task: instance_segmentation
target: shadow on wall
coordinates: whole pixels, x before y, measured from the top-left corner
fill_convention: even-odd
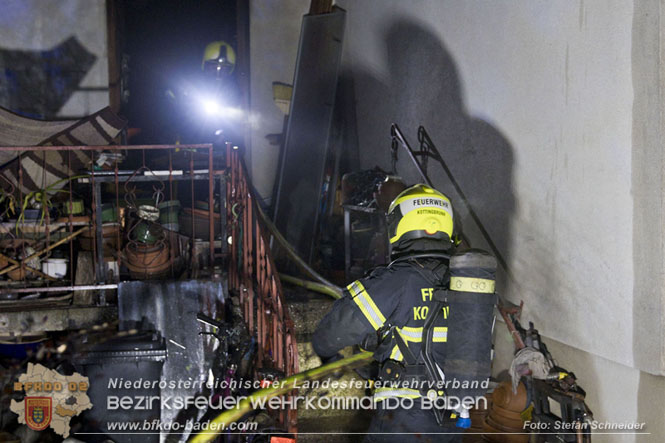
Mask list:
[[[389,167],[388,138],[390,122],[397,122],[405,132],[412,146],[416,143],[416,128],[421,124],[425,127],[497,248],[507,263],[511,263],[511,249],[512,222],[517,206],[513,185],[514,149],[501,131],[489,122],[470,115],[465,107],[462,83],[454,59],[436,33],[414,22],[401,20],[388,27],[385,35],[386,53],[390,84],[384,84],[366,73],[357,78],[358,103],[374,105],[358,114],[360,130],[376,132],[360,138],[361,149],[366,165],[378,158],[385,159],[384,166]],[[535,312],[535,306],[526,306],[530,311],[524,320],[534,320],[538,329],[540,317],[564,311],[564,305],[571,302],[571,297],[551,297],[547,291],[551,288],[560,288],[561,293],[573,294],[569,284],[560,278],[553,265],[551,233],[536,225],[527,225],[517,234],[530,244],[528,271],[531,288],[538,288],[533,297],[547,297],[548,312]],[[464,229],[474,246],[488,248],[480,233],[441,167],[430,161],[429,176],[437,187],[451,197],[458,213],[462,214]],[[561,358],[566,367],[575,372],[584,373],[579,383],[592,389],[597,373],[589,355],[582,352],[569,353],[562,345],[555,356]],[[397,170],[410,184],[421,180],[406,154],[401,152]],[[510,287],[512,293],[502,294],[514,302],[520,302],[519,281],[512,281]],[[495,363],[508,367],[512,358],[512,342],[502,347],[508,353]],[[555,218],[555,189],[554,194],[543,195],[543,200]],[[578,318],[562,319],[570,324],[582,324],[584,320],[581,309]],[[590,407],[598,406],[599,391],[590,395]],[[512,341],[504,326],[497,326],[505,338]],[[500,269],[498,277],[504,284],[507,273]],[[501,88],[499,82],[487,88]],[[372,158],[367,155],[368,146],[371,150]],[[495,374],[502,369],[495,366]],[[549,172],[549,164],[543,170]]]
[[[377,163],[386,170],[390,170],[389,129],[392,122],[399,124],[413,148],[417,148],[416,129],[420,124],[425,127],[504,259],[509,262],[510,225],[515,206],[512,184],[513,153],[511,145],[499,130],[486,121],[468,115],[463,102],[462,88],[455,62],[443,43],[435,33],[410,20],[400,20],[388,27],[384,37],[389,80],[386,84],[367,71],[355,67],[357,107],[361,161],[364,167],[370,167]],[[437,188],[451,197],[458,213],[462,215],[467,234],[475,246],[488,248],[452,185],[438,164],[430,160],[428,174]],[[400,147],[397,171],[409,184],[422,181],[415,168],[404,152]]]
[[[58,112],[78,88],[80,83],[95,63],[97,57],[86,49],[74,36],[48,50],[41,51],[0,49],[0,106],[4,107],[24,116],[32,118],[50,119],[55,118]]]

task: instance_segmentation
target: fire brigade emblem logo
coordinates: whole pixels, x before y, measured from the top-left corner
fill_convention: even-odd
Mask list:
[[[14,391],[18,397],[23,396],[21,402],[14,399],[10,400],[10,410],[18,415],[18,423],[23,424],[36,431],[40,431],[50,428],[57,434],[67,438],[70,431],[70,420],[84,411],[93,407],[87,393],[90,384],[88,378],[76,373],[65,375],[59,373],[40,364],[28,363],[27,371],[14,382]]]
[[[39,431],[46,429],[50,424],[52,416],[52,397],[25,397],[25,420],[28,427],[34,430]]]

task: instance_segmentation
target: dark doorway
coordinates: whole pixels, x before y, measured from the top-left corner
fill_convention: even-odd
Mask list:
[[[197,126],[200,122],[199,116],[180,101],[174,101],[173,96],[198,86],[202,71],[202,57],[207,44],[214,41],[224,41],[238,49],[237,18],[237,0],[199,0],[195,1],[169,0],[116,0],[114,5],[115,11],[118,49],[116,55],[120,73],[121,90],[120,97],[120,112],[129,120],[131,129],[129,144],[171,144],[181,137],[183,144],[212,141],[196,138]]]

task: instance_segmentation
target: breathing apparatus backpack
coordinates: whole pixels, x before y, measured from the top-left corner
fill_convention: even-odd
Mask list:
[[[446,396],[462,400],[469,397],[476,398],[485,394],[486,382],[490,375],[491,363],[492,336],[494,321],[494,308],[497,299],[495,287],[497,262],[495,258],[484,250],[472,249],[453,255],[450,260],[448,288],[435,288],[433,295],[434,304],[423,326],[423,343],[420,356],[426,368],[430,379],[444,383]],[[442,368],[445,380],[432,357],[431,347],[435,321],[442,314],[444,309],[448,309],[447,323],[448,331],[445,356],[445,361],[438,366]],[[442,424],[441,415],[436,413],[438,423]]]
[[[379,348],[387,344],[389,336],[393,338],[404,357],[404,363],[388,360],[383,363],[378,378],[384,382],[413,377],[426,380],[429,386],[444,386],[444,390],[431,388],[420,393],[433,401],[443,398],[447,408],[433,408],[438,423],[442,426],[450,424],[450,410],[458,410],[463,418],[456,423],[460,427],[468,427],[468,412],[461,403],[467,398],[476,398],[485,394],[486,384],[490,374],[494,309],[497,299],[495,288],[497,262],[495,258],[484,250],[471,249],[451,256],[447,273],[441,281],[429,281],[434,287],[432,302],[423,327],[420,354],[415,357],[393,325],[388,325]],[[435,326],[446,310],[447,340],[445,344],[444,361],[435,361],[433,353]],[[457,404],[450,403],[453,398],[458,400]],[[422,258],[430,255],[423,253]]]

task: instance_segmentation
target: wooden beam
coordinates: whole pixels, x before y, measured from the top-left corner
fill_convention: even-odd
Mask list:
[[[324,14],[331,13],[333,8],[333,0],[311,0],[309,14],[312,15]]]

